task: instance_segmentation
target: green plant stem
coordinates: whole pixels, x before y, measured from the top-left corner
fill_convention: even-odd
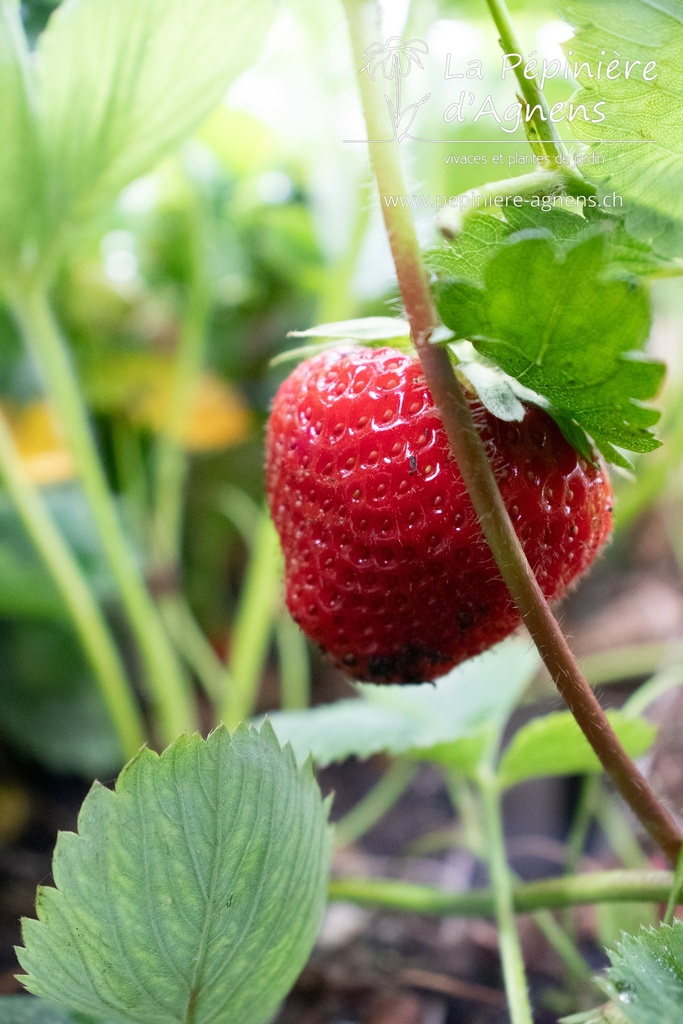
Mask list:
[[[414,857],[424,857],[459,848],[470,850],[464,830],[456,825],[446,828],[435,830],[409,842],[401,851],[407,856]]]
[[[299,710],[308,707],[310,703],[310,686],[311,682],[310,663],[307,642],[305,636],[284,607],[275,622],[275,635],[280,671],[281,709],[286,710]]]
[[[632,695],[623,707],[623,711],[633,717],[639,717],[656,700],[671,690],[683,685],[683,665],[680,663],[661,670],[640,686]]]
[[[558,134],[554,124],[550,119],[548,106],[545,97],[539,87],[535,77],[526,77],[524,73],[528,63],[523,59],[514,70],[522,96],[531,108],[539,107],[543,115],[534,115],[529,124],[540,143],[542,149],[548,160],[553,160],[558,167],[563,166],[562,158],[567,157],[567,151]],[[487,0],[489,9],[499,34],[501,47],[504,53],[515,53],[523,56],[523,51],[515,31],[505,0]]]
[[[87,412],[67,347],[52,313],[44,286],[40,283],[14,295],[13,309],[28,344],[35,353],[67,439],[107,557],[118,585],[124,607],[140,648],[146,671],[146,680],[162,743],[169,743],[181,733],[194,727],[194,713],[186,682],[156,608],[145,586],[126,540],[98,455]]]
[[[674,878],[671,871],[636,871],[612,870],[551,879],[512,886],[512,902],[516,913],[523,913],[615,902],[641,902],[664,903],[671,894]],[[341,878],[331,881],[329,888],[330,899],[371,907],[444,916],[494,917],[496,912],[495,894],[491,888],[472,889],[464,892],[447,892],[436,887],[401,881]]]
[[[616,854],[624,866],[631,869],[637,869],[647,864],[647,858],[634,834],[632,826],[626,815],[624,806],[614,801],[610,793],[603,786],[598,790],[594,813],[595,819]]]
[[[682,851],[677,864],[671,890],[663,920],[664,924],[671,925],[673,921],[676,908],[681,901],[681,895],[683,888],[683,851]]]
[[[272,632],[273,620],[279,596],[281,574],[278,537],[268,513],[263,512],[253,546],[232,633],[231,654],[229,665],[232,684],[227,693],[222,710],[222,719],[231,730],[251,714],[255,707],[258,690]]]
[[[534,912],[534,920],[549,944],[562,960],[570,976],[584,983],[593,983],[593,973],[579,951],[573,940],[548,909]]]
[[[676,666],[671,663],[683,660],[683,645],[681,641],[672,640],[666,642],[656,641],[639,644],[627,645],[587,656],[580,661],[581,667],[593,686],[649,675],[661,668],[665,671]]]
[[[394,805],[410,784],[418,769],[419,765],[406,759],[396,759],[379,781],[350,811],[335,824],[335,841],[338,846],[345,846],[355,842],[375,825]]]
[[[26,475],[4,415],[0,412],[0,474],[28,533],[46,565],[70,613],[74,626],[119,739],[123,756],[127,759],[133,756],[145,741],[144,725],[107,623],[75,557],[54,524],[38,491]]]
[[[226,695],[232,683],[229,671],[212,647],[196,620],[184,596],[178,593],[163,597],[160,601],[160,609],[169,633],[173,638],[176,648],[196,677],[205,694],[217,707],[226,701]]]
[[[567,857],[565,867],[566,875],[574,874],[577,870],[585,848],[589,830],[595,814],[596,805],[600,798],[600,792],[602,785],[602,780],[600,776],[586,776],[582,781],[580,794],[567,843]]]
[[[122,515],[128,514],[128,520],[134,528],[136,538],[141,545],[148,541],[148,527],[149,489],[141,436],[125,422],[114,422],[111,436],[112,451],[117,488],[125,497],[126,509]]]
[[[485,860],[490,854],[488,839],[482,826],[479,793],[474,792],[470,783],[454,772],[445,772],[451,799],[459,814],[461,825],[459,829],[444,830],[425,837],[429,842],[411,844],[411,852],[429,854],[458,845],[467,849],[477,858]],[[563,961],[571,975],[584,981],[592,975],[571,938],[548,911],[540,910],[533,915],[537,926]],[[501,737],[497,729],[491,736],[485,755],[485,761],[492,771]],[[511,884],[517,881],[516,875],[508,869]],[[441,845],[437,845],[436,838],[441,839]]]
[[[188,285],[187,303],[176,355],[165,423],[157,444],[155,474],[155,535],[157,549],[161,558],[176,566],[180,559],[184,502],[184,490],[188,467],[188,458],[183,442],[205,356],[207,325],[210,308],[210,295],[204,263],[203,225],[198,200],[192,196],[189,201],[187,233],[188,258],[190,265],[190,279]]]
[[[395,143],[372,143],[370,153],[402,298],[424,374],[482,529],[504,581],[556,685],[606,771],[610,774],[623,797],[671,862],[675,864],[683,840],[677,826],[620,743],[603,710],[581,672],[535,578],[508,515],[482,441],[471,416],[465,393],[453,372],[447,351],[428,342],[437,321],[409,207],[387,205],[382,197],[406,193]],[[345,0],[357,68],[362,67],[362,53],[376,33],[376,5],[365,0]],[[359,84],[369,139],[387,138],[386,113],[368,76],[359,75]],[[373,18],[373,32],[367,31],[368,12]]]
[[[600,798],[600,792],[602,785],[602,776],[585,776],[582,780],[580,793],[566,845],[567,851],[564,868],[565,876],[571,876],[577,873],[584,852],[590,827],[594,819],[595,808]],[[561,919],[563,926],[568,934],[575,937],[576,933],[575,923],[570,911],[563,912]]]
[[[516,926],[512,879],[507,862],[502,817],[501,797],[495,776],[492,772],[480,771],[479,784],[485,820],[488,865],[494,896],[495,912],[499,936],[499,946],[506,992],[508,1000],[511,1024],[532,1024],[533,1018],[528,992],[523,955]]]
[[[542,168],[536,171],[513,178],[496,181],[479,186],[459,195],[452,207],[446,207],[437,215],[437,222],[440,232],[447,237],[453,237],[468,218],[482,208],[491,209],[490,201],[499,197],[503,200],[512,197],[520,196],[524,199],[529,199],[535,196],[558,195],[570,195],[576,197],[581,197],[595,194],[595,187],[585,180],[574,174],[569,175],[566,171],[557,171]],[[478,197],[486,200],[485,204],[478,203]],[[469,199],[469,205],[465,204],[465,199]]]

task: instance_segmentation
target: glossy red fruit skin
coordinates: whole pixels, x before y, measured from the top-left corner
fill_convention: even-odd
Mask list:
[[[483,536],[418,361],[396,349],[330,350],[300,364],[281,386],[275,398],[266,438],[266,482],[271,511],[284,551],[287,605],[301,629],[354,678],[387,683],[429,681],[506,637],[521,621]],[[612,494],[605,470],[579,457],[544,410],[528,405],[521,423],[501,422],[472,397],[469,402],[515,528],[546,598],[555,600],[589,567],[611,531]]]

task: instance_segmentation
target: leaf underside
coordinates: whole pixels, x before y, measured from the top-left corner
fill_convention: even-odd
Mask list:
[[[353,756],[364,758],[380,752],[403,754],[445,762],[467,773],[476,769],[490,728],[505,720],[538,667],[538,657],[523,640],[512,639],[458,668],[432,685],[384,685],[362,684],[358,686],[360,699],[344,700],[303,712],[276,712],[269,718],[281,742],[290,742],[298,758],[312,757],[321,766]]]
[[[13,2],[5,0],[0,5],[0,85],[3,98],[0,121],[3,143],[0,155],[0,265],[8,248],[7,269],[15,274],[21,251],[35,248],[42,258],[54,259],[67,234],[100,214],[132,180],[149,171],[196,129],[221,100],[228,86],[257,56],[274,11],[272,0],[126,0],[64,0],[50,18],[30,63],[26,55],[26,43]]]

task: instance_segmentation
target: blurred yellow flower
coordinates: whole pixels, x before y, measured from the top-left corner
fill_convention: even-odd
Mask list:
[[[210,373],[204,373],[198,379],[182,443],[187,450],[193,452],[220,450],[243,441],[249,433],[252,423],[251,413],[239,393],[225,382]],[[168,420],[168,404],[171,398],[170,380],[160,374],[145,392],[140,395],[129,411],[131,422],[159,433],[163,430]]]
[[[30,480],[37,485],[54,485],[74,478],[75,470],[71,455],[62,437],[60,429],[49,404],[42,399],[20,407],[7,405],[3,406],[16,446]]]
[[[169,403],[172,399],[175,367],[172,358],[151,352],[129,352],[98,359],[82,367],[82,378],[89,402],[96,411],[111,415],[124,415],[134,426],[159,433],[166,429],[169,419]],[[211,372],[204,372],[199,377],[189,412],[187,425],[182,441],[187,450],[194,452],[219,450],[240,442],[248,436],[252,425],[252,414],[238,390]]]

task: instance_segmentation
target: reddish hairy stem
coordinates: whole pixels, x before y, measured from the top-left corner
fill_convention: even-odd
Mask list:
[[[489,547],[517,608],[555,684],[603,766],[638,819],[673,865],[677,862],[683,839],[677,826],[621,744],[578,665],[532,571],[507,512],[483,444],[471,416],[467,401],[444,348],[428,343],[437,320],[410,209],[385,202],[385,196],[404,196],[405,187],[395,142],[371,142],[369,148],[384,219],[405,310],[428,385]],[[363,22],[368,13],[374,22],[376,6],[363,0],[346,0],[356,67],[362,67],[365,43],[378,36],[364,30]],[[376,102],[372,80],[361,74],[359,83],[369,139],[392,138],[382,104]]]

